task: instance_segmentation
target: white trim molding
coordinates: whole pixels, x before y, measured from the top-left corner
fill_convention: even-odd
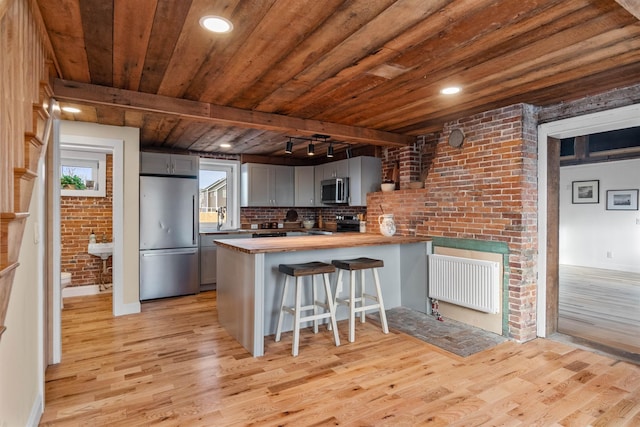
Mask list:
[[[538,267],[537,290],[537,336],[546,337],[546,293],[547,285],[546,281],[547,261],[546,255],[547,227],[546,215],[547,209],[547,169],[548,147],[547,141],[548,137],[560,139],[586,135],[631,127],[640,126],[640,104],[632,105],[542,124],[538,126],[538,243]]]

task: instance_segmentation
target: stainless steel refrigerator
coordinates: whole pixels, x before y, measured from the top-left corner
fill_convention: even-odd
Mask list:
[[[160,176],[140,176],[140,301],[198,293],[199,287],[198,226],[198,177],[188,178]]]

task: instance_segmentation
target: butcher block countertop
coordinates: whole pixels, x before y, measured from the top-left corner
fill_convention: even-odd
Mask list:
[[[412,237],[398,236],[386,237],[379,234],[354,232],[352,233],[337,233],[330,235],[311,235],[284,237],[252,238],[216,241],[217,245],[223,247],[250,254],[301,251],[356,247],[420,243],[431,241],[429,237]]]

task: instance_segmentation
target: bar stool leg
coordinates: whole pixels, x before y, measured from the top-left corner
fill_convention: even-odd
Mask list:
[[[349,342],[355,342],[355,323],[356,301],[356,293],[355,272],[353,269],[350,273],[350,300],[348,304],[349,306]]]
[[[295,301],[294,318],[293,345],[292,354],[294,356],[298,355],[299,344],[301,308],[302,279],[299,275],[296,279]]]
[[[336,286],[335,293],[333,293],[332,300],[335,312],[337,313],[337,307],[339,306],[338,295],[342,289],[342,278],[343,270],[340,269],[337,276],[336,281]],[[333,328],[332,324],[330,322],[328,325],[328,330],[332,330]]]
[[[336,317],[336,309],[331,292],[331,288],[328,274],[324,272],[323,277],[324,285],[326,296],[326,303],[328,307],[330,314],[330,328],[333,332],[334,340],[336,346],[340,346],[340,341],[337,328]]]
[[[316,275],[313,275],[311,279],[312,281],[312,293],[313,313],[314,317],[313,322],[313,330],[314,334],[318,334],[318,321],[317,317],[318,313],[318,306],[316,303],[317,299],[316,282]]]
[[[365,270],[360,270],[360,295],[361,307],[365,307],[366,303],[365,294],[366,289],[365,282]],[[364,309],[360,311],[360,319],[361,323],[365,323],[365,311]]]
[[[379,308],[380,319],[382,324],[383,329],[383,333],[388,334],[389,332],[385,310],[381,291],[380,282],[379,276],[377,267],[372,269],[373,272],[374,280]]]
[[[283,324],[285,301],[288,290],[289,284],[289,276],[284,276],[284,285],[279,314],[276,333],[275,342],[279,342],[281,338],[281,333]]]

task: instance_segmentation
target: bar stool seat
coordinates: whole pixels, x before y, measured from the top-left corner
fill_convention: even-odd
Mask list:
[[[360,312],[360,319],[363,324],[365,321],[365,312],[376,308],[379,312],[383,333],[388,334],[388,326],[380,284],[378,268],[385,266],[382,260],[363,257],[358,258],[345,260],[333,260],[332,263],[339,270],[336,282],[336,290],[334,298],[334,305],[337,307],[341,304],[349,306],[349,342],[355,342],[355,314]],[[350,271],[350,289],[348,298],[337,298],[342,288],[342,279],[343,271]],[[370,270],[373,276],[375,288],[375,295],[366,293],[365,270]],[[356,297],[356,271],[360,271],[360,294]]]
[[[280,342],[283,323],[284,313],[286,312],[294,316],[294,323],[292,353],[293,357],[298,355],[300,326],[303,322],[313,321],[313,332],[318,333],[318,320],[328,318],[330,319],[330,328],[333,332],[335,346],[340,346],[335,314],[335,307],[331,290],[328,274],[335,272],[335,267],[331,264],[316,261],[301,264],[279,264],[279,272],[284,273],[284,286],[276,333],[275,341]],[[312,296],[312,303],[302,307],[303,280],[304,276],[311,276]],[[295,303],[293,307],[285,305],[290,277],[296,277]],[[317,301],[316,280],[317,275],[322,275],[325,289],[325,302]],[[302,312],[313,310],[313,314],[302,316]],[[321,307],[325,312],[318,312]]]

